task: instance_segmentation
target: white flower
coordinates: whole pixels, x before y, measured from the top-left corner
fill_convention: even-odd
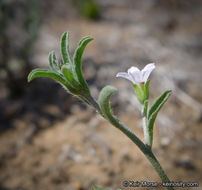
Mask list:
[[[146,83],[146,82],[148,79],[151,73],[155,67],[155,64],[153,63],[149,63],[151,64],[147,64],[141,71],[136,67],[132,66],[130,69],[129,68],[127,73],[125,72],[121,72],[117,73],[116,77],[121,77],[126,79],[130,81],[134,84],[137,84]]]

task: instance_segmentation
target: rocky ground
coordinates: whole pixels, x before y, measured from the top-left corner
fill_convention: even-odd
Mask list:
[[[65,31],[70,31],[71,53],[75,48],[79,39],[88,34],[96,39],[87,47],[84,57],[83,70],[93,95],[97,97],[101,88],[109,84],[118,88],[118,92],[112,97],[112,104],[115,114],[135,132],[138,136],[142,137],[140,114],[138,110],[138,104],[133,92],[132,87],[128,81],[114,78],[118,71],[126,71],[129,67],[134,65],[143,68],[148,62],[156,62],[156,68],[151,77],[151,102],[166,89],[173,89],[173,94],[159,115],[155,129],[154,151],[167,172],[168,176],[174,181],[195,182],[202,183],[202,166],[201,162],[202,154],[201,148],[202,142],[202,119],[201,104],[202,100],[201,87],[201,64],[202,20],[200,8],[196,6],[197,0],[192,4],[182,4],[180,8],[174,3],[169,6],[162,4],[157,1],[134,1],[124,0],[98,1],[102,11],[101,21],[88,21],[80,18],[65,1],[60,0],[55,4],[44,4],[42,15],[45,15],[41,25],[40,33],[33,57],[34,66],[47,67],[47,60],[48,52],[54,49],[59,57],[59,42],[61,34]],[[33,190],[37,189],[50,190],[78,190],[91,189],[92,185],[123,189],[122,180],[147,181],[159,181],[159,178],[148,161],[144,157],[133,143],[99,116],[93,110],[74,98],[66,94],[63,89],[53,82],[45,79],[39,79],[26,86],[24,96],[20,100],[2,104],[2,117],[0,139],[0,190]]]

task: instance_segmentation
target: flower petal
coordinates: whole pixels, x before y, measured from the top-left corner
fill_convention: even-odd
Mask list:
[[[141,71],[136,67],[132,66],[129,70],[128,68],[128,74],[131,73],[138,71]]]
[[[139,83],[138,84],[143,82],[143,77],[141,71],[136,71],[130,74],[133,79],[134,79],[135,83]]]
[[[154,68],[155,70],[155,64],[153,63],[149,63],[151,64],[147,64],[143,69],[141,72],[143,77],[143,82],[145,82],[149,79],[148,78],[153,70]]]
[[[132,82],[133,83],[135,83],[133,79],[128,73],[124,72],[120,72],[118,73],[117,73],[116,77],[121,77],[126,79]]]
[[[143,81],[143,77],[141,72],[138,68],[133,66],[134,67],[132,67],[128,70],[128,74],[132,77],[136,84],[137,83],[141,83]]]

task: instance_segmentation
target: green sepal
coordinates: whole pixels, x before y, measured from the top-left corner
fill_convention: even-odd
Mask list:
[[[70,64],[68,65],[72,66],[72,62],[69,49],[69,34],[68,32],[64,32],[61,38],[61,52],[63,63],[67,65]]]
[[[165,91],[162,95],[157,98],[157,99],[153,104],[149,110],[148,117],[148,125],[149,135],[150,141],[150,145],[152,145],[153,139],[153,131],[154,123],[158,113],[162,107],[168,99],[171,94],[171,91],[169,90],[167,91]]]
[[[58,82],[62,85],[70,92],[74,94],[78,94],[79,93],[78,90],[71,86],[71,84],[60,75],[58,73],[51,71],[47,69],[35,69],[31,71],[28,76],[28,82],[29,82],[36,78],[41,77],[45,77],[53,79]]]
[[[145,83],[144,89],[145,95],[145,99],[148,100],[149,98],[149,94],[150,96],[149,92],[149,88],[150,80],[146,80],[148,81]]]
[[[111,86],[105,86],[101,91],[99,95],[98,102],[99,105],[102,113],[106,119],[110,120],[113,116],[113,115],[110,103],[110,98],[114,92],[115,93],[117,90],[117,89]]]
[[[134,89],[134,90],[139,101],[143,106],[146,99],[147,101],[149,98],[149,85],[150,81],[148,80],[146,83],[136,84],[133,85]]]
[[[74,67],[74,71],[79,82],[84,88],[88,93],[89,91],[88,85],[87,83],[83,76],[82,69],[82,56],[85,49],[85,48],[89,42],[93,40],[93,38],[89,37],[84,37],[79,43],[79,44],[76,50],[75,51],[73,59]]]
[[[49,62],[50,68],[51,70],[56,72],[61,73],[59,64],[56,58],[54,51],[51,51],[49,54]]]

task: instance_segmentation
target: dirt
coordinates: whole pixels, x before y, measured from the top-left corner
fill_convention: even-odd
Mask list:
[[[160,182],[159,178],[150,164],[134,144],[119,131],[105,121],[99,116],[94,113],[90,116],[85,110],[80,112],[67,118],[64,122],[59,122],[52,127],[37,134],[30,143],[26,143],[15,155],[11,155],[1,159],[1,173],[0,177],[4,186],[13,189],[59,189],[91,189],[92,185],[102,186],[103,187],[120,188],[124,189],[121,183],[125,180],[144,181],[155,181]],[[167,173],[173,181],[195,182],[202,183],[201,172],[202,168],[201,161],[201,150],[200,145],[202,136],[200,132],[201,123],[193,125],[188,124],[184,127],[183,132],[179,133],[175,139],[167,145],[162,143],[162,138],[159,134],[159,131],[155,131],[154,152]],[[136,134],[142,138],[142,130],[140,126],[140,118],[136,118],[132,115],[120,117]],[[19,140],[19,133],[15,130],[4,133],[1,137],[1,145],[5,150],[1,149],[1,155],[9,149],[8,138],[12,138],[13,143]]]

